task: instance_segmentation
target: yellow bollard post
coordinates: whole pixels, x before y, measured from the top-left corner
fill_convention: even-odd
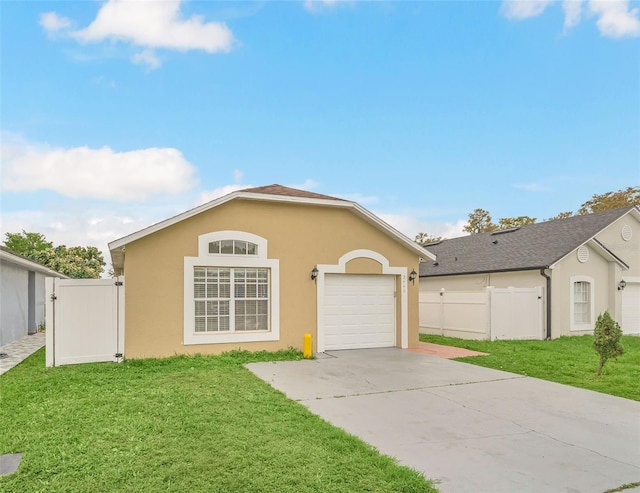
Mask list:
[[[303,357],[306,359],[310,359],[312,356],[312,337],[310,333],[306,333],[305,335],[304,333],[303,346]]]

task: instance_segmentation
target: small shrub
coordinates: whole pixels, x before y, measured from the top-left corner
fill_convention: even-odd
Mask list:
[[[594,340],[593,347],[600,357],[597,375],[600,376],[603,368],[608,359],[617,357],[624,353],[624,349],[620,342],[622,331],[618,323],[612,319],[608,311],[603,312],[605,313],[599,315],[596,321],[594,333]]]

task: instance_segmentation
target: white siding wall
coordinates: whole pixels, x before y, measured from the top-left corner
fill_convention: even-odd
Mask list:
[[[45,310],[46,306],[45,291],[45,281],[46,277],[44,274],[36,272],[35,275],[35,321],[36,327],[45,322]]]
[[[0,347],[19,339],[27,335],[28,311],[28,270],[4,261],[0,261]],[[44,283],[42,289],[44,298]]]

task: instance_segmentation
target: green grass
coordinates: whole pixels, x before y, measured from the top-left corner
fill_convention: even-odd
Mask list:
[[[476,341],[420,334],[420,341],[453,346],[490,353],[489,356],[458,358],[458,361],[511,372],[601,392],[640,401],[640,337],[623,336],[621,342],[625,349],[625,354],[607,362],[600,377],[596,376],[599,358],[592,346],[594,336],[564,337],[550,341]]]
[[[133,360],[118,364],[104,363],[44,368],[44,349],[0,377],[0,454],[23,452],[22,464],[15,474],[0,478],[0,492],[13,492],[313,492],[435,492],[429,481],[416,471],[400,466],[392,459],[379,453],[369,445],[324,421],[257,378],[242,366],[245,362],[293,359],[301,358],[298,352],[260,353],[235,352],[219,356],[181,356],[165,359]]]

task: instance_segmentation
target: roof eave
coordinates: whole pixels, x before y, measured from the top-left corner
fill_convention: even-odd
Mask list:
[[[630,207],[628,211],[622,214],[617,218],[613,220],[608,224],[582,243],[566,253],[566,254],[555,260],[550,266],[550,268],[554,268],[558,264],[582,246],[587,244],[597,238],[596,237],[613,224],[630,214],[632,214],[634,218],[640,222],[640,209],[637,205],[632,207]],[[626,263],[623,262],[611,252],[605,248],[607,252],[615,257],[616,261],[621,261],[626,267]],[[599,241],[600,245],[602,245]],[[628,269],[628,265],[626,268]]]
[[[53,270],[37,262],[28,259],[18,254],[14,254],[0,249],[0,258],[14,264],[28,269],[34,271],[53,277],[68,278],[68,276]]]
[[[324,199],[290,196],[274,195],[237,191],[206,203],[119,239],[108,244],[114,268],[122,269],[124,260],[124,248],[128,244],[179,222],[235,199],[239,199],[324,206],[351,209],[368,222],[392,237],[409,249],[416,253],[420,257],[426,257],[436,260],[435,256],[360,205],[351,201],[339,199]]]
[[[545,265],[543,266],[538,266],[522,267],[490,270],[472,271],[449,273],[428,274],[419,276],[420,278],[453,276],[466,275],[481,274],[502,273],[509,272],[528,271],[544,269],[551,269],[552,266]]]
[[[423,248],[418,244],[400,232],[360,205],[354,202],[346,202],[349,204],[366,220],[396,239],[405,246],[416,253],[420,257],[424,258],[425,256],[435,261],[436,260],[436,256]]]
[[[594,238],[588,243],[593,247],[598,250],[600,250],[600,254],[619,264],[624,270],[629,270],[629,265],[621,259],[610,250],[596,238]]]

